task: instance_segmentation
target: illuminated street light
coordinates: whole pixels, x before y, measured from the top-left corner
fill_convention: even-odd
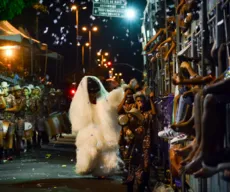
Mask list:
[[[115,73],[115,77],[116,76],[119,74]]]
[[[119,76],[122,76],[122,73],[119,73]]]
[[[109,72],[110,73],[112,73],[111,69]]]
[[[76,23],[76,41],[80,40],[79,39],[79,11],[87,9],[87,8],[86,6],[76,5],[72,5],[71,7],[71,11],[75,12],[75,15],[76,19],[75,17]],[[79,55],[78,44],[76,47],[76,69],[78,69],[78,65]]]
[[[91,70],[92,68],[92,58],[91,60],[92,56],[91,58],[92,52],[92,31],[96,32],[98,29],[98,27],[94,26],[93,28],[89,29],[88,28],[84,26],[83,28],[82,26],[82,30],[85,32],[88,31],[89,39],[89,66]]]
[[[99,67],[102,65],[98,64]]]
[[[80,41],[79,43],[78,41],[77,46],[81,46]]]
[[[114,68],[111,68],[112,71],[114,71]]]
[[[14,54],[13,53],[12,49],[6,49],[6,53],[5,51],[6,56],[10,57]]]
[[[101,59],[97,59],[98,63],[100,60]]]
[[[104,62],[106,62],[106,59],[103,59]]]
[[[87,27],[82,27],[83,32],[84,31],[87,31]]]
[[[101,54],[101,52],[97,52],[97,55],[100,56]]]
[[[77,10],[77,6],[76,5],[72,5],[74,6],[71,6],[71,10],[73,11]]]
[[[107,52],[105,52],[104,55],[107,56],[110,54]]]
[[[91,45],[87,42],[86,44],[85,42],[85,46],[89,47],[87,46]]]
[[[125,15],[128,20],[132,20],[135,19],[136,15],[136,10],[132,8],[128,8],[126,11]]]
[[[96,26],[92,28],[92,31],[96,32],[97,30],[98,32],[98,26],[97,28]]]

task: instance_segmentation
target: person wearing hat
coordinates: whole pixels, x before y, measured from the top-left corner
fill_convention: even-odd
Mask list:
[[[24,112],[25,106],[25,98],[22,94],[22,87],[21,89],[20,85],[15,85],[13,88],[15,98],[17,107],[17,110],[15,114],[16,120],[16,155],[18,155],[20,156],[21,149],[22,139],[24,135],[24,125],[25,121],[24,120],[25,116]]]
[[[124,183],[128,185],[128,187],[137,189],[137,191],[143,191],[147,187],[148,189],[148,185],[150,170],[150,158],[151,150],[152,142],[151,144],[152,125],[151,125],[153,117],[156,113],[155,108],[153,101],[154,94],[152,91],[149,95],[150,99],[150,111],[146,106],[146,99],[145,95],[139,93],[134,95],[135,103],[134,107],[130,111],[126,111],[127,114],[134,118],[130,120],[130,129],[134,134],[134,138],[129,145],[130,151],[129,158],[130,156],[129,169],[129,174],[126,181]],[[137,125],[139,121],[139,126]],[[135,148],[135,150],[131,149]]]
[[[7,136],[4,140],[4,145],[5,146],[1,146],[0,152],[1,157],[0,158],[4,158],[8,160],[12,160],[13,158],[13,140],[15,132],[15,112],[17,111],[17,107],[16,103],[15,98],[12,94],[9,94],[9,84],[6,82],[1,82],[1,87],[3,90],[3,96],[5,100],[6,104],[6,108],[1,110],[0,111],[0,120],[8,123],[8,127],[6,131]],[[4,147],[5,153],[5,157],[2,156],[3,148]]]
[[[35,131],[35,121],[33,111],[33,106],[32,104],[33,102],[31,98],[31,88],[28,86],[24,86],[23,89],[23,94],[25,98],[25,103],[24,112],[25,116],[24,117],[25,123],[30,123],[32,126],[33,131],[33,135],[30,135],[30,136],[26,138],[27,144],[27,149],[25,150],[30,150],[32,147],[32,143],[34,147],[35,145],[35,136],[36,138]],[[33,141],[32,139],[33,137]]]

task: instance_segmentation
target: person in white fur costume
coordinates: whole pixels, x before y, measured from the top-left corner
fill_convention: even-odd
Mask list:
[[[124,96],[123,88],[118,88],[108,93],[98,78],[91,76],[85,76],[81,81],[73,98],[70,108],[69,114],[72,127],[72,132],[76,134],[76,173],[83,175],[86,174],[91,174],[95,176],[109,176],[115,173],[119,168],[119,164],[123,162],[119,157],[119,148],[118,144],[120,135],[121,128],[118,124],[117,115],[117,108]]]

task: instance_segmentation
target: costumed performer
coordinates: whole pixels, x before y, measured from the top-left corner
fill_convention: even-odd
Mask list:
[[[119,164],[122,162],[119,156],[119,147],[118,143],[119,141],[121,128],[118,124],[117,120],[118,116],[117,109],[124,96],[123,88],[119,88],[115,89],[109,93],[106,91],[99,79],[93,76],[85,76],[81,81],[71,103],[69,114],[72,127],[72,133],[76,134],[76,173],[83,175],[87,174],[91,174],[95,176],[111,176],[119,170]]]

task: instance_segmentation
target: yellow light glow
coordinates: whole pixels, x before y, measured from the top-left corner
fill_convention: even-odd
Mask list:
[[[84,10],[86,10],[88,8],[85,6],[81,8]]]
[[[113,71],[114,71],[114,68],[110,69]]]
[[[98,31],[98,27],[94,26],[96,27],[94,27],[91,29],[95,32]]]
[[[6,53],[5,51],[6,55],[6,56],[10,57],[14,54],[13,53],[12,49],[6,49]]]
[[[106,51],[104,55],[107,56],[110,54],[107,52]]]
[[[80,41],[79,43],[78,41],[77,46],[81,46]]]
[[[119,76],[122,76],[122,73],[119,73]]]
[[[101,52],[97,52],[97,55],[100,56],[101,54]]]
[[[102,65],[98,64],[99,67]]]
[[[110,73],[112,73],[111,69],[109,72]]]
[[[97,59],[97,61],[100,61],[100,59]]]
[[[83,32],[84,31],[87,31],[87,27],[82,27]]]
[[[119,74],[115,73],[115,77],[116,76]]]
[[[74,4],[71,8],[71,10],[77,10],[77,6],[75,5]]]
[[[104,62],[106,62],[106,59],[103,59]]]
[[[85,42],[85,46],[89,47],[87,46],[91,45],[87,42],[86,44]]]

